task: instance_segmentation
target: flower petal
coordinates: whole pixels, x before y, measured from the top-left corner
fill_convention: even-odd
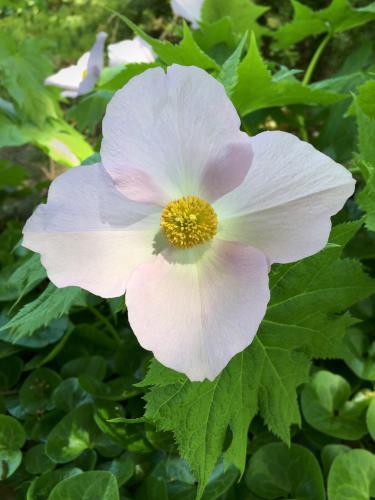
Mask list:
[[[339,211],[354,191],[355,181],[347,170],[309,144],[288,133],[278,131],[261,133],[251,139],[254,155],[251,168],[243,184],[219,200],[214,206],[221,222],[218,236],[224,239],[241,241],[256,247],[266,254],[270,262],[286,263],[295,261],[315,253],[323,248],[327,242],[331,226],[330,217]]]
[[[89,56],[87,63],[87,70],[86,74],[83,78],[79,86],[78,94],[81,95],[85,94],[91,91],[94,87],[98,79],[103,68],[104,58],[104,45],[107,35],[104,31],[97,34],[95,43],[94,44],[90,51]],[[76,64],[79,65],[80,61]]]
[[[167,74],[160,68],[152,68],[133,78],[124,88],[117,92],[109,104],[103,123],[103,137],[101,153],[104,166],[113,178],[118,188],[132,199],[153,202],[163,205],[173,198],[189,195],[198,195],[212,202],[212,196],[228,192],[241,183],[249,168],[251,160],[251,149],[249,137],[239,130],[240,121],[236,111],[226,94],[223,86],[212,77],[199,68],[174,65],[168,68]],[[210,183],[214,172],[216,177],[216,186],[212,194]],[[232,147],[235,152],[233,162],[228,152]],[[217,169],[213,168],[217,157],[220,163]],[[237,161],[240,156],[243,161]]]
[[[77,65],[73,65],[68,67],[63,68],[56,73],[47,77],[45,81],[45,85],[49,85],[59,87],[68,90],[73,91],[77,91],[80,83],[82,79],[82,71]]]
[[[198,27],[197,23],[200,19],[201,13],[201,8],[204,0],[172,0],[171,3],[172,9],[175,15],[180,16],[189,21],[193,23],[193,27]]]
[[[115,297],[124,293],[129,276],[135,267],[153,258],[153,248],[155,235],[159,228],[160,211],[154,206],[135,203],[127,199],[114,187],[113,182],[100,164],[89,166],[75,167],[54,180],[50,188],[47,204],[39,206],[26,223],[24,230],[23,246],[41,254],[43,264],[52,282],[58,287],[71,286],[78,286],[103,297]]]
[[[123,41],[108,45],[108,50],[109,66],[132,63],[152,63],[155,59],[155,55],[150,45],[138,36],[137,36],[132,40],[123,40]]]
[[[155,261],[141,266],[135,270],[129,281],[126,298],[130,323],[141,345],[145,348],[151,350],[159,361],[169,367],[184,373],[192,380],[214,379],[234,355],[241,351],[250,344],[264,315],[269,298],[268,279],[268,266],[265,256],[256,249],[237,243],[215,240],[210,247],[201,246],[189,251],[176,251],[164,252],[156,257]]]

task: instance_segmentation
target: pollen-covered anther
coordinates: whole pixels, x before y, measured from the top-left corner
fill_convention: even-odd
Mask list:
[[[161,216],[161,227],[166,237],[170,244],[178,248],[189,248],[209,241],[214,237],[217,232],[218,218],[213,208],[207,201],[195,196],[187,196],[170,202],[164,209]]]

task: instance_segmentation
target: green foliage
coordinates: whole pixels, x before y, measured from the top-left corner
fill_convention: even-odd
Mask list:
[[[246,483],[252,493],[256,494],[260,498],[265,499],[286,498],[291,494],[291,498],[307,500],[325,500],[325,495],[322,474],[318,462],[312,453],[307,448],[293,444],[289,449],[285,444],[279,443],[271,443],[265,445],[256,452],[250,460],[248,469],[245,477]]]
[[[375,496],[373,441],[375,437],[375,339],[374,335],[375,215],[375,108],[372,27],[365,24],[375,18],[374,4],[359,8],[343,0],[309,2],[293,2],[294,20],[284,23],[289,7],[273,0],[262,5],[249,0],[205,0],[197,28],[172,17],[170,3],[163,0],[109,1],[107,7],[121,11],[119,15],[107,11],[98,0],[71,0],[62,3],[18,0],[14,5],[0,8],[0,148],[0,186],[0,497],[33,500],[183,500],[262,500],[291,497],[303,500],[359,500]],[[73,287],[58,289],[49,282],[39,256],[21,248],[22,226],[34,207],[44,199],[49,182],[64,167],[100,162],[101,121],[112,94],[148,68],[174,64],[197,65],[219,79],[242,117],[241,129],[252,135],[264,130],[282,129],[300,136],[351,169],[357,181],[357,194],[333,220],[334,226],[327,247],[314,256],[286,265],[273,265],[270,274],[271,301],[254,343],[235,357],[214,381],[190,382],[186,377],[162,366],[138,345],[127,319],[124,298],[105,300]],[[74,61],[92,45],[97,30],[108,31],[110,44],[136,33],[151,45],[158,58],[154,63],[132,63],[104,69],[93,92],[73,100],[63,100],[58,90],[43,86],[45,76]],[[328,56],[322,52],[334,36],[333,47]],[[58,64],[52,69],[49,53]],[[322,34],[322,40],[307,38]]]
[[[366,500],[375,495],[375,456],[367,450],[353,450],[338,455],[333,462],[328,478],[328,496],[330,500],[352,500],[353,498],[360,500]]]
[[[317,35],[323,33],[336,33],[348,30],[362,25],[375,19],[375,2],[371,2],[367,7],[353,8],[348,0],[333,0],[329,6],[319,11],[314,11],[296,0],[292,0],[292,4],[294,9],[294,17],[292,21],[284,25],[275,33],[276,45],[279,48],[286,48],[312,35]]]
[[[251,38],[249,49],[245,57],[242,61],[237,70],[237,83],[234,87],[231,93],[231,97],[240,114],[243,115],[265,108],[301,103],[312,105],[320,104],[325,105],[336,102],[343,97],[339,94],[302,85],[302,83],[294,78],[274,81],[271,74],[261,56],[257,47],[254,35]]]

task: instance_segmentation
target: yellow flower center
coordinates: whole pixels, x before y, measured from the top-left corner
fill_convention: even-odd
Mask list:
[[[187,196],[170,202],[164,209],[161,216],[161,227],[166,237],[170,244],[178,248],[189,248],[207,242],[213,238],[217,232],[218,219],[213,207],[208,203],[200,198],[195,196]]]
[[[82,80],[86,78],[87,74],[87,69],[84,69],[82,73]]]

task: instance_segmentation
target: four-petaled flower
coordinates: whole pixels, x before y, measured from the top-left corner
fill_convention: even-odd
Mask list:
[[[55,86],[64,89],[61,96],[74,98],[80,95],[88,93],[93,89],[99,77],[103,67],[104,51],[104,45],[107,34],[101,31],[96,37],[96,41],[90,51],[83,54],[75,65],[63,68],[56,73],[46,78],[45,85]]]
[[[58,287],[79,286],[102,297],[116,297],[126,292],[129,321],[141,345],[152,351],[160,362],[187,375],[192,380],[213,379],[235,355],[251,343],[264,316],[269,298],[268,273],[271,264],[292,262],[315,253],[326,245],[331,226],[330,217],[341,209],[346,200],[353,193],[355,181],[346,169],[295,136],[284,132],[264,132],[252,137],[240,131],[240,120],[222,85],[201,69],[174,65],[166,73],[160,68],[153,68],[134,78],[113,96],[103,121],[102,164],[76,167],[57,178],[51,185],[47,204],[39,206],[24,228],[24,246],[41,254],[50,279]]]

